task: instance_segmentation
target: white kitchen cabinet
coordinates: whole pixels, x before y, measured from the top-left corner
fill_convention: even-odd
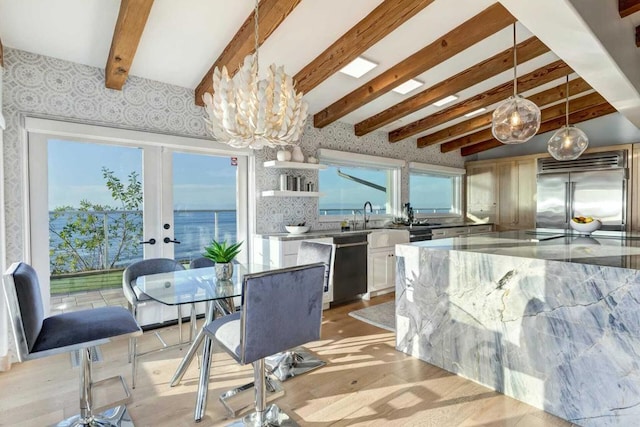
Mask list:
[[[395,291],[395,275],[396,267],[395,244],[409,243],[409,231],[405,230],[376,230],[368,235],[367,284],[367,293],[362,297],[369,300],[371,297]]]

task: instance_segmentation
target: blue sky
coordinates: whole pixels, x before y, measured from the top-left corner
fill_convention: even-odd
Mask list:
[[[106,186],[101,170],[103,166],[111,170],[125,183],[129,174],[135,170],[142,181],[142,149],[101,144],[78,143],[59,140],[50,140],[48,147],[49,169],[49,209],[65,205],[77,207],[81,199],[86,199],[94,203],[115,205]],[[182,153],[174,153],[174,207],[178,209],[235,209],[236,188],[235,183],[236,167],[230,165],[230,158]]]

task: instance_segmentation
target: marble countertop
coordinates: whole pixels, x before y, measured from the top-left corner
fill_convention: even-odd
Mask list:
[[[417,242],[401,245],[400,252],[403,246],[419,246],[427,249],[482,253],[534,259],[551,260],[595,265],[634,268],[640,265],[640,234],[608,231],[598,231],[589,236],[582,236],[566,230],[537,229],[528,231],[512,231],[498,232],[429,241]]]
[[[258,237],[262,237],[264,239],[271,239],[287,241],[294,240],[303,240],[343,236],[362,234],[368,234],[374,231],[378,231],[378,229],[368,229],[364,230],[351,230],[347,231],[333,230],[318,230],[312,231],[302,234],[279,233],[257,234]]]
[[[280,233],[257,234],[257,236],[265,239],[288,240],[301,240],[340,236],[358,234],[368,234],[372,232],[390,229],[405,229],[409,230],[408,226],[386,226],[380,227],[376,226],[363,230],[356,230],[342,231],[334,229],[335,230],[315,230],[302,234],[292,234],[284,232]],[[443,223],[418,225],[412,226],[416,229],[424,229],[451,228],[469,226],[491,225],[491,223],[474,223],[454,222],[452,223]]]

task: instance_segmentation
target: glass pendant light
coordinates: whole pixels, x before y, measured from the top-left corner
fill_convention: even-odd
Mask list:
[[[557,160],[563,161],[576,159],[585,151],[588,146],[588,138],[584,132],[576,127],[569,125],[569,78],[567,75],[566,99],[565,114],[566,120],[565,125],[555,132],[548,142],[548,152]]]
[[[516,25],[515,22],[513,27],[514,81],[514,94],[505,101],[493,112],[492,125],[492,135],[499,141],[504,144],[519,144],[527,141],[535,135],[539,129],[541,121],[541,114],[539,109],[536,104],[524,98],[517,94],[517,66],[516,43]]]

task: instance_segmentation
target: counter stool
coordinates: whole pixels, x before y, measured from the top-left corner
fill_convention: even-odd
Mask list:
[[[18,262],[11,265],[3,277],[4,289],[16,344],[18,360],[23,361],[79,350],[81,363],[80,372],[80,414],[61,422],[56,426],[99,426],[103,427],[116,426],[134,426],[125,405],[130,399],[131,395],[122,376],[117,376],[96,382],[92,380],[91,348],[98,345],[105,344],[116,338],[127,338],[140,335],[142,331],[132,315],[125,308],[111,306],[60,314],[45,318],[38,277],[34,269],[26,263]],[[98,405],[93,399],[93,390],[114,381],[123,385],[124,397],[115,402],[111,402]]]
[[[265,359],[268,373],[269,372],[281,381],[285,381],[290,378],[310,371],[325,365],[326,363],[303,348],[297,348],[285,352],[270,356]],[[328,291],[332,260],[333,244],[303,241],[300,245],[297,257],[297,265],[317,263],[322,263],[325,265],[324,286],[324,292]]]
[[[265,357],[319,339],[322,313],[322,303],[326,269],[324,264],[317,263],[254,274],[245,274],[243,282],[243,302],[241,311],[218,319],[206,326],[204,330],[214,343],[219,345],[241,364],[253,363],[255,387],[255,412],[231,425],[298,425],[275,404],[266,406]],[[202,388],[208,388],[208,369],[202,368],[198,394],[202,394]],[[206,408],[205,400],[202,415]]]

